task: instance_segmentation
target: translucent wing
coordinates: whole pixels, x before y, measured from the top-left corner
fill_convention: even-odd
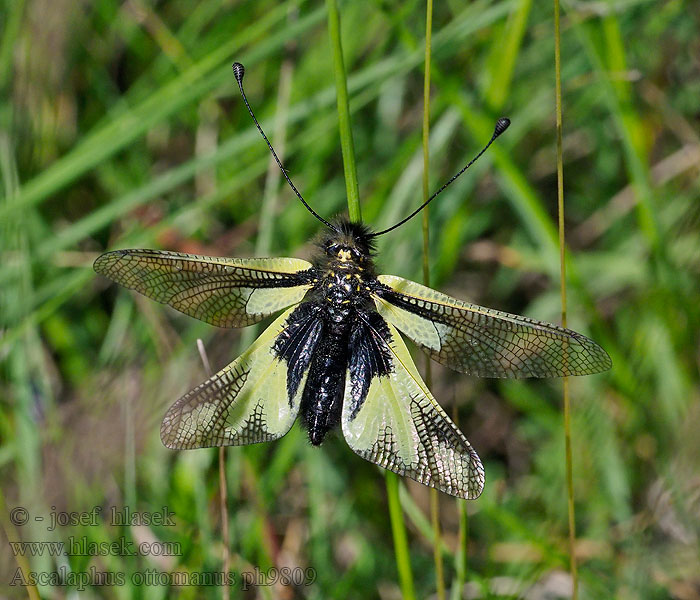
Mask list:
[[[308,368],[321,328],[321,321],[312,314],[303,319],[298,319],[290,327],[291,317],[296,308],[285,312],[235,361],[178,400],[166,413],[161,426],[161,439],[168,448],[185,449],[214,446],[242,445],[273,440],[284,436],[290,429],[298,413],[300,400],[308,372]]]
[[[464,436],[436,402],[420,377],[405,345],[395,327],[382,322],[382,328],[368,322],[364,329],[355,335],[357,343],[352,351],[343,404],[342,425],[343,434],[351,449],[366,460],[457,497],[471,499],[479,496],[484,486],[484,471],[478,456]]]
[[[483,377],[552,377],[593,374],[609,369],[612,365],[610,358],[602,348],[590,339],[576,332],[556,325],[463,302],[414,282],[393,276],[382,275],[377,278],[387,288],[380,288],[373,296],[379,313],[423,349],[435,360],[455,370]]]
[[[253,324],[278,311],[302,300],[311,285],[307,278],[298,274],[311,268],[311,264],[302,260],[290,258],[263,258],[245,259],[210,257],[155,250],[118,250],[101,255],[94,263],[95,271],[126,287],[153,299],[171,306],[181,312],[216,326],[225,327],[241,327]]]

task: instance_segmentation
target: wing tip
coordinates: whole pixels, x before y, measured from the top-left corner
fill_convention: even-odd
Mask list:
[[[167,448],[173,450],[178,450],[192,448],[193,446],[187,444],[187,440],[181,435],[177,435],[179,427],[179,419],[173,419],[173,416],[177,417],[177,415],[171,415],[173,409],[177,404],[176,402],[166,413],[161,423],[160,432],[160,438],[163,445]]]
[[[457,497],[469,500],[477,500],[481,495],[485,486],[485,471],[482,463],[478,455],[470,445],[470,467],[469,472],[474,474],[474,481],[470,481],[470,484],[476,484],[476,488],[472,485],[467,485],[466,495]]]
[[[161,425],[160,432],[160,438],[163,445],[167,448],[173,450],[177,450],[182,449],[182,446],[175,441],[170,434],[171,434],[172,429],[166,417],[163,421]]]
[[[480,475],[475,488],[471,483],[465,487],[458,486],[454,487],[437,481],[421,481],[412,477],[405,473],[403,476],[413,479],[419,483],[435,489],[447,495],[465,500],[475,500],[479,498],[483,492],[485,485],[485,480],[483,470],[478,472]]]
[[[572,368],[570,375],[575,376],[596,374],[605,372],[613,368],[613,364],[612,359],[605,349],[594,341],[587,337],[580,334],[579,342],[586,351],[586,358],[588,359],[581,369]]]
[[[108,260],[108,257],[114,253],[112,252],[108,252],[102,254],[95,259],[92,266],[94,271],[99,274],[104,275],[105,273],[105,264]]]
[[[447,495],[466,500],[477,500],[481,495],[485,486],[485,474],[483,466],[478,456],[470,446],[469,459],[469,472],[473,476],[466,485],[460,485],[460,481],[435,479],[431,474],[427,476],[411,472],[407,468],[399,466],[395,463],[387,464],[381,464],[369,457],[366,453],[360,452],[350,446],[356,454],[365,460],[376,465],[381,468],[392,472],[398,475],[415,481],[420,484],[437,490]]]
[[[93,263],[93,270],[99,274],[108,276],[108,268],[117,260],[121,259],[133,251],[128,249],[120,249],[106,252],[97,257]]]
[[[465,500],[476,500],[481,496],[485,487],[485,480],[483,471],[480,471],[480,477],[476,483],[476,487],[469,485],[464,488],[459,488],[455,490],[447,489],[436,486],[435,485],[427,484],[428,486],[439,490],[448,495]]]
[[[601,358],[603,363],[600,372],[604,372],[612,369],[613,365],[612,359],[605,349],[599,346],[598,345],[602,354]]]
[[[462,500],[477,500],[481,496],[484,489],[483,482],[476,491],[468,490],[464,493],[454,493],[448,492],[444,490],[440,490],[447,494]]]

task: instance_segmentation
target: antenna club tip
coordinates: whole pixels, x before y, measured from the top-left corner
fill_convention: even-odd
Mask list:
[[[496,123],[494,134],[495,138],[496,137],[502,134],[509,127],[511,123],[510,119],[505,117],[501,117]]]
[[[232,66],[232,69],[237,82],[241,83],[245,74],[245,70],[244,66],[240,63],[234,62]]]

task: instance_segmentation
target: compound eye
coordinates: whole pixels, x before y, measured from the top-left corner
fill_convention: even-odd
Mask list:
[[[332,243],[331,241],[326,247],[327,252],[335,254],[338,250],[339,246],[337,243]]]

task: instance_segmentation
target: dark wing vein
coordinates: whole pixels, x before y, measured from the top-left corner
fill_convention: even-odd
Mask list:
[[[235,361],[183,396],[167,411],[161,426],[161,439],[167,447],[180,449],[214,446],[243,445],[273,440],[287,434],[298,414],[301,392],[308,368],[308,362],[298,369],[299,390],[288,390],[288,363],[275,352],[276,341],[289,325],[293,307],[284,313]],[[307,339],[314,332],[312,328],[307,330]],[[305,339],[300,339],[300,345],[308,344]]]
[[[377,316],[374,322],[365,321],[363,343],[353,347],[348,379],[346,385],[342,423],[344,437],[354,452],[371,462],[457,497],[474,499],[480,495],[484,484],[484,471],[478,456],[467,440],[434,399],[420,377],[407,350],[396,329]],[[366,369],[352,369],[353,364],[376,364],[376,371],[371,372],[367,386],[362,385],[367,375]],[[363,398],[356,396],[360,390],[365,390]],[[370,354],[366,359],[361,354]]]
[[[556,325],[463,302],[414,282],[392,276],[380,276],[379,281],[384,285],[375,292],[374,297],[379,312],[437,361],[456,370],[478,376],[519,378],[593,374],[610,369],[611,361],[606,352],[595,342],[576,332]]]
[[[299,302],[310,287],[309,262],[290,258],[244,259],[209,257],[154,250],[120,250],[103,254],[94,262],[95,271],[126,287],[153,299],[171,306],[180,312],[220,327],[243,327],[257,322],[277,311]]]

